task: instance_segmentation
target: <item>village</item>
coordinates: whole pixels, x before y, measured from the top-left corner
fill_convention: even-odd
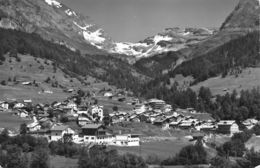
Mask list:
[[[93,98],[86,100],[86,96],[84,92],[79,89],[74,95],[61,102],[54,102],[51,104],[33,104],[32,100],[14,101],[0,101],[0,112],[7,112],[20,118],[27,119],[30,121],[27,125],[28,134],[37,137],[43,137],[47,138],[49,142],[54,141],[64,141],[65,139],[81,145],[93,145],[130,146],[139,146],[141,143],[143,135],[133,132],[124,133],[120,130],[114,130],[108,129],[108,126],[115,125],[126,122],[137,123],[145,123],[153,125],[163,130],[186,130],[192,135],[195,133],[200,132],[204,136],[209,136],[217,134],[222,135],[231,136],[235,133],[241,132],[235,120],[226,120],[216,121],[207,113],[202,113],[198,112],[192,108],[182,109],[173,109],[171,105],[165,103],[165,101],[156,99],[152,99],[145,101],[141,101],[136,98],[126,98],[121,95],[115,99],[121,102],[128,101],[127,103],[132,105],[133,109],[130,111],[122,111],[118,110],[118,107],[114,106],[111,112],[105,111],[104,106],[98,103],[97,99]],[[248,119],[242,123],[246,128],[250,129],[260,122],[255,119]],[[104,92],[102,97],[106,99],[113,99],[116,97],[110,92]],[[19,132],[12,132],[13,135],[17,135]]]

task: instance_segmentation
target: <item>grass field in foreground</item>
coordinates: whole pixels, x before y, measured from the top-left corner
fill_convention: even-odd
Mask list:
[[[151,142],[142,143],[140,147],[112,147],[110,148],[117,149],[120,154],[128,153],[132,153],[138,155],[140,155],[140,153],[143,158],[147,158],[150,155],[156,155],[161,159],[167,159],[168,157],[176,155],[182,148],[192,143],[187,139],[181,138],[183,139],[170,140]]]
[[[78,160],[77,159],[73,159],[60,156],[51,156],[50,162],[51,164],[51,168],[77,168],[77,164]]]

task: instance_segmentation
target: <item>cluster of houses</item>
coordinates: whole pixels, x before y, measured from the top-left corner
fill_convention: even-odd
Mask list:
[[[173,110],[171,105],[167,104],[162,100],[155,99],[151,99],[141,104],[136,104],[134,109],[132,113],[120,112],[114,112],[110,114],[113,124],[126,121],[137,122],[145,122],[153,124],[163,128],[161,129],[176,129],[202,131],[206,133],[213,134],[221,134],[232,135],[241,131],[238,125],[235,120],[225,120],[217,121],[211,117],[211,115],[207,113],[200,113],[192,108],[182,109],[177,109]],[[248,119],[241,123],[248,129],[252,129],[256,124],[259,124],[258,120],[254,119]]]
[[[33,105],[29,102],[0,102],[0,111],[11,111],[11,113],[18,116],[22,118],[27,118],[32,119],[32,122],[27,124],[28,134],[38,137],[45,137],[50,141],[69,140],[75,143],[84,145],[89,144],[116,145],[114,146],[139,146],[140,142],[140,135],[136,134],[116,134],[112,131],[107,129],[102,123],[104,116],[103,106],[94,104],[87,106],[82,105],[82,106],[76,104],[73,99],[69,99],[63,102],[56,102],[50,105],[46,105],[40,104]],[[68,122],[77,123],[77,127],[73,129]],[[65,117],[65,121],[63,124],[62,122]]]
[[[49,105],[40,104],[32,105],[32,100],[25,100],[20,102],[12,101],[13,102],[0,101],[0,111],[10,111],[19,117],[32,119],[31,123],[27,124],[28,133],[34,136],[46,137],[50,141],[69,140],[75,143],[82,144],[98,144],[124,146],[140,146],[140,134],[116,134],[111,130],[107,129],[103,124],[104,114],[104,107],[95,103],[90,103],[87,105],[77,105],[75,97],[71,97],[62,102],[55,102]],[[115,111],[109,114],[109,124],[115,124],[123,122],[146,122],[160,127],[165,130],[170,129],[174,129],[193,130],[200,131],[211,134],[214,133],[231,135],[240,131],[238,124],[232,120],[215,121],[209,113],[200,113],[191,108],[183,109],[177,109],[173,110],[171,105],[167,104],[162,100],[155,99],[151,99],[142,103],[135,101],[135,106],[132,111],[126,112]],[[244,126],[250,129],[257,124],[259,124],[257,120],[253,119],[249,119],[243,122]],[[77,126],[72,128],[70,123],[73,123]],[[112,96],[107,94],[106,96]]]

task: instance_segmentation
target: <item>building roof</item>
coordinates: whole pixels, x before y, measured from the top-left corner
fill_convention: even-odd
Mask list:
[[[88,124],[84,126],[83,125],[82,129],[97,129],[101,127],[103,125],[101,124]]]
[[[165,101],[157,99],[151,99],[147,102],[152,103],[165,103]]]
[[[68,126],[62,125],[58,125],[60,126],[55,126],[51,128],[51,131],[62,131],[68,128]]]
[[[232,125],[237,122],[234,120],[222,120],[218,122],[218,125]]]

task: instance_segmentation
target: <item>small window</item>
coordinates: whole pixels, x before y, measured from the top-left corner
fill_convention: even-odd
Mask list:
[[[94,137],[91,137],[92,140],[94,140]]]

